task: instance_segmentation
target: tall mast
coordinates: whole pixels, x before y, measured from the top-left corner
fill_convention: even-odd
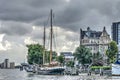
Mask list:
[[[79,47],[81,44],[81,27],[80,29],[80,37],[79,35],[80,39],[79,37],[80,43]]]
[[[53,34],[53,30],[52,25],[53,27],[52,22],[52,17],[53,15],[52,10],[51,8],[50,15],[51,16],[50,23],[51,28],[50,33],[50,64],[52,61],[52,40]]]
[[[43,46],[44,50],[43,55],[43,65],[45,62],[45,41],[46,37],[45,32],[46,34],[45,28],[45,24],[44,22],[44,26],[43,39]]]
[[[79,45],[80,47],[81,43],[81,29],[80,27],[80,31],[79,35],[80,33],[79,38],[79,43],[80,41]]]

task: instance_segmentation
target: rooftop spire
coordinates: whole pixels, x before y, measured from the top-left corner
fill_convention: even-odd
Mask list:
[[[106,27],[104,25],[103,32],[106,32]]]
[[[90,27],[87,27],[87,31],[91,30],[90,29]]]

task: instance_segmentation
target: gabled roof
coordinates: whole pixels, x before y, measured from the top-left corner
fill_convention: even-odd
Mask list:
[[[109,34],[107,32],[105,27],[104,26],[103,31],[101,36],[109,36]]]
[[[109,36],[104,26],[103,31],[94,31],[92,30],[88,27],[86,31],[82,31],[82,28],[81,31],[81,39],[85,38],[83,37],[94,38],[100,38],[102,34]]]
[[[81,39],[82,38],[83,40],[84,36],[85,36],[89,38],[99,38],[101,36],[102,32],[98,31],[99,32],[95,31],[82,31]]]

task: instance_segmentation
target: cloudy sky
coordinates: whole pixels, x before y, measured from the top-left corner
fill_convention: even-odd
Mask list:
[[[80,28],[85,29],[89,26],[92,29],[101,31],[105,25],[106,27],[108,32],[111,36],[111,28],[112,22],[115,22],[120,21],[120,14],[119,16],[120,10],[120,0],[0,0],[0,62],[2,62],[5,58],[9,58],[11,60],[9,61],[14,61],[17,63],[25,62],[23,61],[26,60],[27,49],[25,45],[28,44],[34,43],[38,43],[42,44],[43,40],[42,41],[43,35],[43,24],[46,23],[46,30],[47,28],[46,36],[47,34],[46,48],[48,48],[49,42],[49,28],[49,21],[50,9],[53,9],[54,17],[53,23],[54,25],[54,31],[55,37],[56,37],[54,41],[57,42],[56,47],[55,47],[57,52],[64,51],[74,51],[75,47],[79,46],[79,30]]]

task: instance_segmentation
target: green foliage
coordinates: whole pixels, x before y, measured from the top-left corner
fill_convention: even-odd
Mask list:
[[[53,50],[52,56],[52,60],[56,61],[57,57],[57,53],[54,51]]]
[[[96,69],[101,69],[99,68],[104,69],[111,69],[111,66],[93,66],[89,67],[93,70]]]
[[[50,51],[45,51],[45,57],[46,63],[49,63],[50,59]],[[57,54],[54,50],[52,53],[52,60],[55,61],[56,61],[57,57]]]
[[[103,64],[103,59],[102,55],[98,52],[96,53],[94,53],[93,56],[93,64],[92,65],[98,66],[102,66]]]
[[[26,45],[28,49],[28,63],[31,64],[35,63],[38,64],[43,64],[43,53],[46,55],[44,55],[45,57],[44,56],[45,63],[49,63],[50,59],[50,51],[46,51],[45,49],[45,53],[44,53],[44,49],[42,45],[38,44],[29,44],[31,45]],[[57,53],[54,51],[53,50],[52,59],[52,60],[56,60]]]
[[[92,53],[90,51],[90,49],[89,49],[84,46],[81,46],[77,47],[75,52],[74,53],[75,59],[76,57],[80,64],[81,63],[82,65],[89,64],[92,62]]]
[[[45,61],[43,62],[48,63],[49,63],[50,59],[50,51],[45,51],[45,56],[44,54],[45,58],[44,57]]]
[[[57,57],[57,61],[61,63],[61,64],[64,63],[64,57],[61,55]]]
[[[70,67],[74,67],[74,61],[71,61],[67,62],[66,66]]]
[[[42,45],[36,44],[29,44],[31,45],[26,45],[28,49],[28,63],[31,64],[35,63],[38,64],[43,64],[43,55],[44,49]]]
[[[109,44],[108,49],[106,52],[106,54],[108,58],[109,63],[113,63],[115,60],[118,52],[118,48],[116,42],[115,41],[111,41]]]

